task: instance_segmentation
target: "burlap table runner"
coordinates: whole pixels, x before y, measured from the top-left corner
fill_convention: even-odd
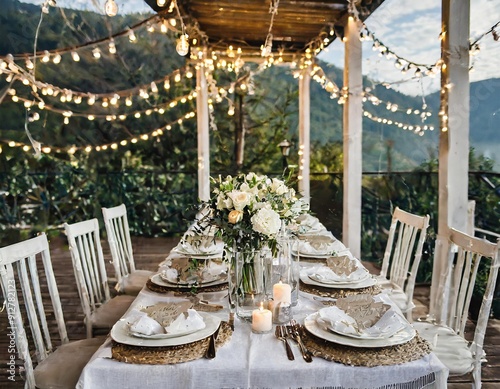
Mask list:
[[[304,292],[312,294],[323,297],[327,297],[335,299],[345,297],[350,295],[363,294],[367,294],[376,295],[381,293],[382,289],[380,285],[375,285],[363,288],[355,289],[339,289],[324,287],[313,285],[307,284],[301,281],[300,282],[299,290]]]
[[[206,355],[210,340],[210,336],[201,340],[177,346],[155,347],[131,346],[112,341],[112,358],[122,362],[137,364],[174,364],[191,361],[202,358]],[[233,331],[228,323],[223,321],[221,324],[215,344],[217,349],[221,347],[230,340]]]
[[[420,359],[432,351],[430,344],[417,334],[412,340],[402,344],[393,346],[376,348],[356,347],[346,346],[326,341],[309,333],[303,326],[301,329],[302,339],[308,350],[315,356],[331,361],[353,366],[366,366],[368,367],[393,365],[405,363]]]
[[[226,282],[221,284],[210,286],[198,286],[194,287],[176,286],[172,286],[172,287],[160,285],[154,283],[149,279],[146,284],[147,288],[154,292],[161,293],[176,292],[180,295],[184,294],[187,295],[203,292],[216,292],[228,289],[228,283]]]

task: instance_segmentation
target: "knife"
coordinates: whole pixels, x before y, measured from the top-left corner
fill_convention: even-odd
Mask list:
[[[219,327],[216,330],[210,337],[208,348],[205,356],[207,359],[211,359],[215,358],[216,354],[216,341],[221,326],[219,323]]]

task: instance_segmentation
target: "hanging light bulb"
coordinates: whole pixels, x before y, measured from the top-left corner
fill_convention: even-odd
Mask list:
[[[161,7],[165,6],[166,2],[166,0],[157,0],[157,4],[160,8]]]
[[[101,54],[100,49],[96,47],[92,50],[93,56],[96,60],[97,59],[101,58]]]
[[[70,54],[72,55],[72,59],[76,62],[80,61],[80,57],[78,53],[75,51],[74,51]]]
[[[54,64],[58,64],[60,63],[62,58],[60,54],[58,52],[53,58],[53,62]]]
[[[116,15],[118,12],[118,7],[115,1],[113,0],[106,0],[105,6],[105,10],[106,14],[110,17],[116,16]]]
[[[116,52],[116,47],[114,41],[115,40],[111,40],[109,43],[108,47],[109,49],[109,53],[111,54],[115,54]]]
[[[129,38],[129,41],[133,43],[134,41],[135,43],[137,39],[133,30],[130,30],[128,34]]]
[[[178,54],[182,56],[186,56],[188,54],[189,50],[189,46],[188,35],[186,34],[182,34],[177,41],[176,50]]]

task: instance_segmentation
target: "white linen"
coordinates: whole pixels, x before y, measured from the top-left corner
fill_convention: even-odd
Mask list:
[[[327,230],[325,226],[320,222],[318,218],[313,216],[309,214],[305,214],[298,217],[295,222],[296,226],[295,227],[298,234],[314,234],[323,231]]]
[[[306,363],[300,356],[298,348],[291,344],[296,357],[294,363],[288,360],[282,344],[271,334],[252,334],[250,323],[235,319],[235,330],[229,343],[218,349],[216,358],[212,360],[201,359],[185,363],[169,365],[144,365],[124,363],[111,359],[111,345],[109,341],[101,347],[83,371],[77,389],[122,389],[144,387],[179,388],[188,389],[207,388],[262,388],[341,387],[377,388],[386,385],[395,388],[423,387],[423,383],[436,381],[435,388],[446,388],[448,371],[433,353],[419,360],[401,365],[372,367],[355,367],[327,361],[321,358],[314,358],[313,363]],[[316,311],[324,305],[301,296],[298,304],[294,309],[294,318],[301,323],[308,314]],[[143,288],[136,301],[138,305],[149,305],[155,300],[176,299],[165,295],[157,295]],[[227,321],[228,314],[226,310],[212,313]]]
[[[334,283],[357,282],[363,280],[369,276],[369,272],[359,262],[359,267],[352,273],[348,275],[338,275],[330,268],[322,264],[302,268],[300,272],[302,276],[309,276],[315,281],[327,284],[330,283]]]
[[[130,323],[130,331],[134,333],[142,334],[146,335],[161,334],[165,333],[164,327],[158,322],[150,317],[145,313],[137,310],[133,310],[127,318]]]

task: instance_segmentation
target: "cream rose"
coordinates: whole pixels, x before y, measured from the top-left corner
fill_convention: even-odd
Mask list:
[[[233,210],[229,213],[228,218],[228,222],[232,224],[236,224],[240,222],[243,218],[243,211],[237,210]]]
[[[257,212],[251,219],[252,225],[254,230],[268,236],[272,236],[278,233],[281,226],[281,220],[279,214],[273,210],[268,208],[260,208]]]
[[[228,197],[232,200],[235,210],[239,210],[239,211],[243,210],[246,206],[250,204],[252,197],[250,193],[242,191],[236,191],[234,190],[228,193]]]

